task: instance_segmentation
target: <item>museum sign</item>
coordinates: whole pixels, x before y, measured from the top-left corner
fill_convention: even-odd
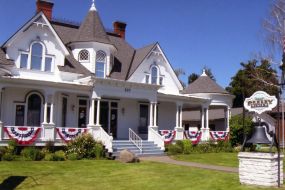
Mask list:
[[[277,106],[277,100],[275,96],[271,96],[265,92],[263,91],[256,91],[250,98],[246,98],[244,102],[244,106],[247,110],[255,112],[259,114],[260,114],[266,111],[270,111]]]

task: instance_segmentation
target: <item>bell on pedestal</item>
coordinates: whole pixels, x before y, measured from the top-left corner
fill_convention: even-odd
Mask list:
[[[265,128],[261,126],[255,126],[253,134],[250,139],[246,141],[246,143],[257,144],[271,144],[271,142],[268,138],[266,134]]]

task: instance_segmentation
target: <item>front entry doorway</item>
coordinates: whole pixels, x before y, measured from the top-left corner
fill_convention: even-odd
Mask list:
[[[117,130],[118,112],[118,102],[105,100],[102,100],[100,103],[100,123],[102,127],[109,135],[113,136],[114,139],[117,138]],[[96,107],[95,110],[97,110]]]

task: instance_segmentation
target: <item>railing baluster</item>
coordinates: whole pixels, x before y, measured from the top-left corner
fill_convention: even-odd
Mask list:
[[[142,152],[142,140],[130,127],[129,129],[129,142],[130,140],[133,144],[134,142],[135,147],[136,145],[140,151],[141,154]]]

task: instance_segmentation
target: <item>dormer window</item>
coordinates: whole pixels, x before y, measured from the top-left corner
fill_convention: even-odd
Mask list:
[[[106,58],[106,53],[100,50],[100,52],[99,50],[96,54],[96,59],[95,72],[95,76],[99,78],[105,78]]]
[[[45,46],[40,42],[33,42],[30,47],[30,51],[26,52],[22,51],[21,53],[20,51],[20,63],[19,67],[25,69],[36,70],[40,71],[53,72],[54,70],[54,60],[53,56],[49,55],[48,55],[44,52],[46,52]]]
[[[151,71],[151,84],[158,84],[158,73],[159,75],[158,70],[157,66],[152,66]]]
[[[83,51],[82,49],[79,53],[79,61],[82,62],[89,62],[90,56],[89,51],[85,49]]]
[[[154,66],[153,64],[150,68],[150,72],[147,72],[145,76],[145,83],[150,84],[163,85],[163,77],[164,76],[160,75],[159,68],[158,66],[154,64]]]

